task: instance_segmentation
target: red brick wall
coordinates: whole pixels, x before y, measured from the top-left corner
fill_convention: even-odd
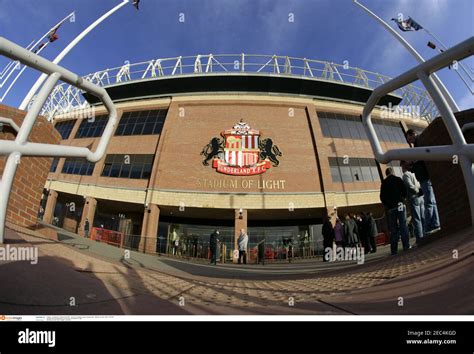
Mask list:
[[[460,166],[449,162],[426,162],[427,166],[436,196],[441,225],[443,233],[451,233],[464,228],[471,226],[470,207],[466,191],[466,187]],[[440,118],[436,118],[433,123],[424,130],[419,139],[421,146],[443,145],[452,143],[444,124]],[[474,109],[470,109],[456,114],[456,117],[461,127],[468,122],[474,122]],[[465,138],[468,143],[474,143],[474,130],[470,130],[464,134]]]
[[[22,157],[15,176],[7,210],[7,222],[28,227],[36,224],[37,217],[41,198],[44,185],[52,162],[52,158]],[[31,142],[54,144],[58,144],[60,140],[60,135],[45,118],[39,117],[36,122],[30,135],[29,140]],[[13,119],[20,128],[26,112],[0,104],[0,116]],[[0,140],[14,140],[16,135],[13,129],[4,124],[3,131],[0,131]],[[6,159],[6,156],[0,156],[0,173],[2,175]]]

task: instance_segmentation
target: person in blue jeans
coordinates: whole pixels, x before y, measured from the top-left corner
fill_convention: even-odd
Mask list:
[[[390,231],[391,251],[392,256],[398,254],[398,243],[401,236],[403,249],[407,251],[410,247],[406,215],[406,208],[404,201],[407,196],[407,192],[403,180],[399,177],[395,176],[392,168],[387,168],[385,172],[386,178],[382,181],[380,193],[380,199],[387,211],[389,231]]]
[[[425,234],[430,234],[440,230],[440,223],[436,200],[430,178],[424,161],[415,161],[412,166],[411,171],[415,173],[416,177],[420,183],[423,194],[425,212],[424,229]],[[417,133],[413,129],[409,129],[406,133],[406,140],[415,147],[419,146]]]
[[[403,173],[403,181],[407,190],[407,198],[410,205],[411,214],[412,218],[412,223],[416,240],[417,245],[419,245],[420,240],[424,237],[424,212],[425,214],[424,205],[424,199],[423,199],[421,186],[414,173],[410,172],[411,163],[407,161],[401,161],[401,165]]]

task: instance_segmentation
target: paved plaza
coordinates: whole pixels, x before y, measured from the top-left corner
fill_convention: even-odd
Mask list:
[[[78,315],[141,315],[232,314],[243,315],[260,314],[326,315],[371,314],[474,314],[473,240],[472,229],[445,237],[395,256],[389,256],[383,246],[377,254],[369,256],[364,264],[358,266],[356,262],[335,262],[330,264],[315,260],[285,264],[250,265],[242,266],[228,264],[213,266],[130,251],[130,258],[124,258],[124,250],[67,233],[60,235],[61,241],[52,241],[33,231],[18,228],[17,231],[7,230],[7,244],[11,247],[35,246],[39,248],[39,262],[35,265],[22,261],[0,263],[0,313],[23,315],[31,314]]]

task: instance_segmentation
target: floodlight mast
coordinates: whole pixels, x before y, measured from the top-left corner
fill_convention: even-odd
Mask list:
[[[123,0],[122,2],[110,10],[95,21],[74,39],[69,44],[51,63],[57,64],[90,32],[106,19],[129,2],[129,0]],[[26,110],[30,102],[42,83],[46,80],[47,76],[46,74],[42,74],[35,83],[25,97],[19,107],[22,110]]]
[[[360,7],[365,11],[372,17],[378,21],[383,27],[397,39],[408,51],[419,63],[424,63],[425,61],[423,57],[398,33],[388,24],[382,19],[369,9],[365,6],[360,3],[356,0],[353,0],[354,3]],[[440,91],[444,97],[453,112],[458,112],[459,108],[455,101],[447,89],[437,75],[433,73],[432,78],[435,85]]]

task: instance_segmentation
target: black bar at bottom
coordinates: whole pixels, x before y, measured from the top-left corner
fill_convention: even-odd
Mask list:
[[[122,352],[138,353],[148,350],[161,353],[186,352],[224,353],[229,352],[273,352],[296,353],[304,352],[373,353],[473,353],[474,339],[472,322],[221,322],[215,321],[207,322],[85,322],[0,322],[0,353],[19,352]],[[44,331],[54,331],[54,347],[51,332]],[[44,343],[30,343],[42,339]]]

